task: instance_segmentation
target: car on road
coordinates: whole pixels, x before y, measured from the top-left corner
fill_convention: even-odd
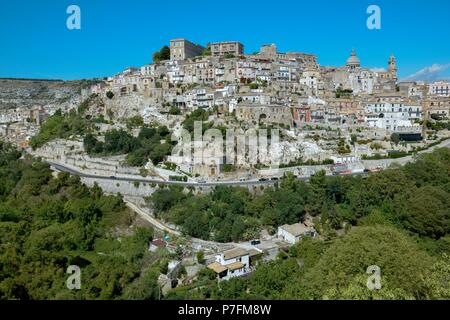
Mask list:
[[[266,178],[259,178],[259,181],[264,182],[264,181],[268,181],[268,179]]]
[[[110,176],[110,179],[114,179],[113,180],[117,178],[114,176]]]
[[[197,183],[203,184],[207,182],[206,181],[205,179],[200,179],[196,181],[198,182]]]
[[[261,244],[261,241],[259,239],[255,239],[253,240],[249,243],[253,246],[255,246]]]

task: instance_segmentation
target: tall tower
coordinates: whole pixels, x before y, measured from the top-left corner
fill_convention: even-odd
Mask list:
[[[392,53],[391,55],[388,62],[388,72],[390,75],[391,79],[397,81],[397,70],[396,59]]]

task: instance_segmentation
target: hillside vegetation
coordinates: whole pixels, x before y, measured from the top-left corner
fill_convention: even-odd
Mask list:
[[[148,245],[153,235],[152,228],[135,226],[134,214],[127,209],[121,197],[104,195],[99,187],[88,188],[80,182],[79,178],[60,173],[57,178],[53,177],[47,164],[33,160],[18,160],[21,154],[0,142],[0,299],[87,299],[156,298],[159,293],[156,280],[159,275],[159,262],[149,263]],[[66,288],[67,270],[68,265],[77,265],[82,269],[81,290],[70,290]]]
[[[315,217],[321,239],[306,238],[286,251],[282,251],[275,261],[261,263],[249,279],[233,279],[218,285],[213,273],[206,269],[201,270],[196,281],[168,292],[164,298],[169,299],[450,299],[450,255],[450,149],[440,149],[421,156],[413,163],[366,177],[327,177],[322,173],[315,175],[308,184],[287,175],[278,185],[257,195],[240,188],[218,188],[210,194],[198,196],[173,187],[160,189],[149,198],[157,216],[180,224],[184,232],[190,235],[218,241],[237,240],[254,236],[261,227],[274,229],[280,224],[297,222],[307,214]],[[157,283],[158,276],[167,269],[167,258],[148,252],[148,244],[154,234],[151,228],[137,227],[134,216],[125,206],[121,196],[105,196],[99,187],[88,188],[77,178],[62,173],[55,178],[46,164],[34,159],[20,159],[21,153],[0,142],[0,299],[158,299],[160,294]],[[82,290],[66,289],[67,267],[73,264],[82,267]],[[367,266],[380,266],[382,289],[372,291],[367,288]]]

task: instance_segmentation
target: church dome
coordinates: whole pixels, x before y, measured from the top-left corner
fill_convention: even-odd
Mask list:
[[[350,56],[347,61],[347,66],[355,67],[359,67],[360,65],[360,61],[356,55],[355,51],[353,48]]]

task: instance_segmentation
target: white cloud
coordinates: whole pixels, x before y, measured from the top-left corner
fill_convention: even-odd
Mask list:
[[[411,75],[410,75],[402,80],[413,81],[419,80],[423,81],[427,81],[429,82],[444,78],[443,72],[450,68],[450,63],[448,64],[434,64],[431,66],[426,67],[422,69]]]

